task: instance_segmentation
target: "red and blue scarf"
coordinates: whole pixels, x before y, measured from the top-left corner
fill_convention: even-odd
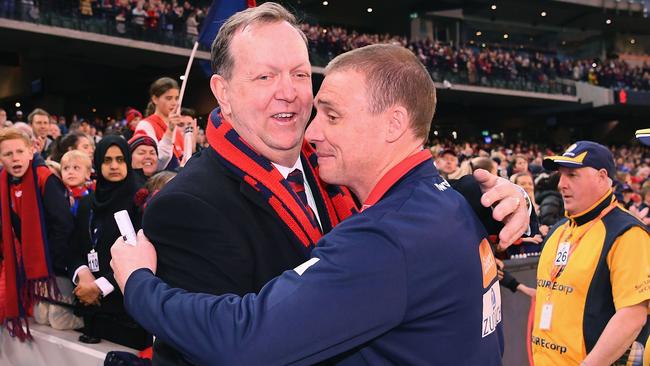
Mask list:
[[[78,207],[80,202],[82,198],[90,194],[94,190],[95,186],[94,182],[90,181],[79,187],[67,187],[68,191],[68,195],[71,201],[71,212],[75,218],[77,215]]]
[[[219,107],[210,114],[206,130],[206,136],[210,145],[216,152],[222,164],[254,189],[265,199],[304,247],[311,250],[322,236],[318,223],[309,213],[289,184],[269,160],[257,152],[240,137],[229,122],[222,118]],[[351,215],[357,212],[357,208],[351,195],[347,188],[327,184],[318,179],[317,157],[312,147],[304,140],[302,147],[302,154],[306,159],[307,164],[303,165],[304,169],[308,169],[315,178],[318,187],[312,189],[313,195],[320,194],[326,206],[326,212],[319,212],[320,216],[327,215],[333,227]]]
[[[55,299],[58,292],[51,260],[49,256],[42,199],[42,188],[51,173],[48,168],[35,162],[31,162],[20,183],[21,194],[18,207],[12,213],[10,178],[5,168],[0,174],[0,190],[1,198],[0,203],[2,226],[2,242],[3,268],[5,274],[4,321],[11,335],[18,337],[22,342],[26,339],[31,339],[27,318],[29,312],[36,298],[41,297]],[[20,238],[17,237],[12,224],[12,214],[18,216],[21,228],[20,233]]]

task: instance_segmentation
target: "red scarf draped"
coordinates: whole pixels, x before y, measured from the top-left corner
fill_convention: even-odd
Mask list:
[[[168,128],[167,124],[160,116],[153,114],[144,119],[151,124],[154,129],[156,136],[157,143],[159,143]],[[174,132],[173,140],[173,153],[180,162],[184,152],[184,140],[183,131],[177,128]]]
[[[211,147],[217,152],[225,166],[239,176],[265,198],[278,215],[304,247],[310,249],[314,247],[322,235],[317,222],[309,214],[297,195],[275,167],[265,158],[256,152],[241,139],[228,121],[222,120],[218,109],[211,113],[206,132],[207,139]],[[333,227],[358,210],[347,188],[327,184],[318,179],[318,172],[317,161],[314,150],[305,140],[302,147],[302,153],[307,163],[302,165],[304,169],[308,169],[316,179],[318,185],[317,189],[312,188],[312,194],[321,196],[326,206],[326,212],[319,212],[320,216],[327,215]]]
[[[71,196],[76,199],[79,199],[83,197],[89,193],[89,188],[85,185],[84,185],[80,187],[75,187],[69,188]]]
[[[154,114],[153,114],[143,119],[148,122],[152,125],[152,126],[155,132],[157,142],[161,140],[165,132],[167,131],[168,127],[164,120],[160,117]]]
[[[54,273],[51,266],[47,244],[44,225],[40,182],[44,183],[51,173],[47,167],[35,165],[31,162],[20,184],[22,195],[16,202],[21,206],[15,209],[20,213],[21,237],[17,238],[13,229],[11,218],[11,190],[9,184],[9,175],[5,169],[0,174],[0,190],[1,198],[0,206],[2,218],[2,242],[3,268],[5,276],[5,301],[4,305],[6,325],[13,336],[17,336],[20,340],[31,339],[28,323],[26,318],[36,296],[55,297],[56,285]],[[22,328],[26,325],[26,331]]]

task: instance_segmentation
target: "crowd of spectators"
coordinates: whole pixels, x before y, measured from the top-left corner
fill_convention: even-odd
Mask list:
[[[576,60],[553,53],[546,53],[495,45],[478,44],[472,41],[461,47],[455,47],[446,43],[429,40],[412,40],[400,35],[363,33],[341,27],[303,24],[302,29],[308,37],[311,53],[315,63],[324,64],[341,53],[371,44],[384,43],[399,44],[412,50],[432,73],[435,80],[518,89],[571,94],[573,89],[562,86],[562,80],[582,81],[609,88],[650,91],[650,65],[646,63],[636,66],[617,59],[601,60]],[[157,41],[180,41],[180,45],[189,46],[197,39],[203,20],[209,9],[209,4],[179,0],[98,0],[58,1],[6,0],[0,3],[0,16],[20,15],[25,20],[52,16],[56,14],[72,17],[81,21],[98,22],[120,35]]]
[[[441,171],[450,179],[456,179],[471,173],[473,169],[482,168],[489,170],[502,177],[509,179],[518,174],[528,173],[534,182],[531,197],[535,197],[535,207],[540,210],[540,224],[551,226],[563,216],[561,198],[557,192],[557,174],[551,174],[542,168],[542,161],[545,156],[553,155],[564,151],[566,146],[530,143],[507,143],[494,142],[490,144],[472,142],[460,144],[449,141],[435,140],[430,147]],[[650,149],[642,146],[629,147],[623,146],[611,146],[616,161],[618,173],[615,189],[620,199],[629,208],[641,210],[650,206]],[[107,135],[122,134],[129,138],[128,126],[134,118],[142,118],[141,114],[129,107],[122,118],[95,119],[91,121],[74,115],[68,119],[63,116],[52,115],[48,134],[53,142],[64,140],[67,135],[78,133],[84,133],[94,145]],[[7,126],[18,121],[25,121],[26,117],[20,111],[12,117],[14,122],[7,119],[6,112],[0,109],[0,124]],[[199,150],[207,146],[203,129],[199,128],[196,138],[196,149]],[[545,196],[555,196],[554,209],[547,211],[543,204]],[[556,194],[549,194],[549,190]]]
[[[456,179],[471,173],[474,169],[483,168],[520,185],[519,179],[526,175],[531,177],[531,186],[524,184],[530,196],[535,198],[533,204],[538,214],[541,225],[551,226],[564,216],[561,197],[557,189],[558,173],[546,172],[541,165],[544,157],[562,153],[567,147],[531,143],[501,144],[485,144],[471,143],[457,144],[446,142],[435,141],[430,149],[437,158],[437,165],[441,172],[451,179]],[[642,146],[610,146],[616,161],[617,175],[613,191],[626,208],[639,212],[650,206],[650,149]]]
[[[83,25],[95,25],[104,26],[103,30],[129,37],[157,40],[165,39],[163,37],[187,40],[193,43],[198,36],[200,27],[209,7],[209,2],[178,0],[100,0],[54,1],[7,0],[0,3],[0,16],[17,17],[21,19],[35,21],[42,20],[53,25],[58,25],[59,17],[64,17],[80,21],[80,28],[90,28]]]
[[[141,216],[148,202],[176,173],[187,161],[183,156],[205,148],[205,137],[203,133],[192,134],[197,128],[194,111],[183,108],[179,116],[174,117],[175,125],[172,136],[179,131],[190,148],[178,152],[175,166],[171,161],[159,168],[160,143],[133,127],[142,117],[142,113],[132,108],[127,108],[122,119],[95,120],[91,121],[75,116],[68,118],[53,115],[38,107],[26,115],[20,111],[10,116],[0,107],[0,159],[3,185],[10,181],[11,207],[16,209],[16,222],[30,222],[37,216],[44,229],[42,233],[48,244],[39,246],[30,241],[30,251],[46,251],[53,262],[48,278],[56,279],[56,287],[48,288],[47,294],[36,298],[17,297],[16,301],[33,316],[36,322],[64,330],[77,329],[82,331],[79,341],[94,344],[102,338],[138,350],[151,346],[151,337],[128,316],[122,307],[123,300],[110,271],[110,247],[119,233],[113,218],[114,212],[127,210],[136,230],[140,228]],[[14,324],[13,330],[24,324],[26,312],[13,313],[10,306],[0,301],[0,322]],[[34,195],[43,203],[40,215],[37,206],[31,207],[26,199]],[[28,331],[12,333],[23,340],[29,337]],[[14,217],[9,221],[3,219],[9,215],[3,214],[2,226],[15,224]],[[0,273],[13,276],[0,261]],[[16,280],[19,287],[27,285],[17,275]],[[53,285],[49,282],[44,282],[43,288]],[[26,281],[35,280],[28,273]],[[39,186],[34,188],[34,176]],[[50,267],[43,262],[43,270]],[[3,253],[8,254],[6,246]]]
[[[516,173],[528,172],[534,180],[537,205],[547,186],[553,189],[557,184],[548,185],[546,181],[555,175],[544,171],[541,164],[544,156],[558,154],[565,150],[566,146],[538,143],[508,143],[494,142],[490,144],[472,142],[460,143],[447,140],[434,140],[431,145],[431,151],[438,161],[439,168],[450,178],[455,179],[467,174],[477,167],[494,169],[495,174],[510,180]],[[627,208],[636,207],[642,209],[650,206],[650,149],[642,146],[629,147],[625,146],[610,146],[616,160],[618,173],[616,189]],[[54,141],[62,140],[66,135],[81,133],[86,134],[94,145],[107,135],[124,134],[129,137],[127,132],[129,123],[136,117],[141,119],[142,114],[127,106],[122,118],[110,117],[104,120],[100,118],[90,120],[74,115],[70,117],[51,115],[51,123],[48,136]],[[21,110],[14,115],[9,117],[4,110],[0,109],[0,125],[9,126],[16,122],[28,120]],[[196,139],[198,150],[207,146],[203,129],[199,128]],[[560,210],[550,217],[562,218],[562,210]],[[555,224],[552,219],[544,222],[549,225]]]
[[[597,62],[584,60],[580,61],[567,61],[564,63],[570,63],[571,67],[571,75],[563,74],[565,76],[569,76],[575,80],[586,81],[592,84],[615,89],[626,89],[650,91],[650,66],[646,61],[640,66],[633,66],[626,62],[621,60],[607,60],[603,62]]]
[[[554,54],[514,49],[496,46],[484,47],[473,42],[459,48],[440,42],[428,40],[412,41],[405,37],[386,34],[365,34],[339,27],[326,27],[304,24],[302,28],[309,40],[312,53],[322,55],[327,61],[344,52],[370,44],[383,43],[399,44],[412,50],[434,75],[441,73],[442,77],[460,77],[470,84],[484,84],[493,79],[540,84],[551,84],[561,79],[581,81],[610,88],[625,88],[637,90],[650,90],[650,66],[646,62],[641,66],[633,66],[622,60],[574,60]]]

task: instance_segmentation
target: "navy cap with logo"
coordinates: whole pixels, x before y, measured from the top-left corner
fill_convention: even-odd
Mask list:
[[[646,145],[650,146],[650,128],[646,129],[637,130],[635,136],[645,145]]]
[[[556,156],[550,156],[543,159],[543,167],[548,170],[555,171],[560,166],[571,168],[591,167],[598,170],[605,169],[611,179],[615,179],[615,175],[616,171],[613,156],[608,148],[600,144],[590,141],[578,141],[567,149],[562,155]]]

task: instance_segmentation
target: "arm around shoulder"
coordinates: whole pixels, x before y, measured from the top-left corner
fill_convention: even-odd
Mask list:
[[[315,249],[313,259],[292,271],[287,271],[267,284],[258,295],[248,294],[243,297],[232,295],[215,296],[204,294],[195,294],[171,288],[146,269],[138,269],[130,275],[125,287],[125,307],[138,322],[162,340],[180,350],[190,361],[202,364],[236,365],[241,364],[313,364],[363,344],[395,327],[404,319],[407,303],[407,280],[405,258],[399,246],[374,233],[362,232],[350,232],[335,239],[341,243],[322,243],[323,247]]]

